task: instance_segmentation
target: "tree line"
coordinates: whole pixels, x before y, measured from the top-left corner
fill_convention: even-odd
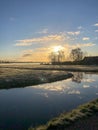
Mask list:
[[[63,50],[59,50],[57,53],[53,52],[52,51],[49,55],[49,58],[52,64],[54,64],[58,63],[59,64],[65,61],[65,52]],[[82,48],[74,48],[76,49],[72,49],[69,55],[69,59],[71,59],[69,61],[77,62],[82,60],[84,58],[85,54],[81,49]]]

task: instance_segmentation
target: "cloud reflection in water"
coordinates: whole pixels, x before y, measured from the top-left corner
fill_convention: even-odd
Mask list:
[[[65,80],[56,82],[43,84],[39,85],[31,86],[33,88],[42,89],[51,91],[55,91],[60,92],[70,89],[71,86],[68,85],[68,82],[72,80],[70,79]]]

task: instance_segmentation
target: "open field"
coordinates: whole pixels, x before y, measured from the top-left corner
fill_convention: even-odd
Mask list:
[[[74,65],[76,66],[71,65],[67,66],[61,65],[42,65],[26,64],[18,64],[14,63],[16,64],[0,64],[0,89],[5,88],[7,89],[8,88],[22,87],[34,85],[45,83],[47,83],[61,80],[69,78],[73,76],[71,73],[67,73],[70,72],[74,71],[83,72],[98,72],[98,66],[84,66]]]
[[[70,112],[61,114],[60,116],[55,118],[51,120],[45,125],[40,126],[36,128],[29,128],[29,130],[98,130],[98,99],[95,100],[80,106],[79,107],[75,109]]]
[[[52,82],[65,79],[69,78],[73,76],[72,74],[64,71],[55,71],[51,70],[53,71],[45,70],[36,70],[24,69],[20,69],[4,68],[0,68],[0,89],[6,88],[4,89],[19,87],[24,87],[32,85],[40,84],[45,83]]]
[[[90,65],[91,66],[86,65],[88,66],[84,65],[39,65],[25,64],[26,63],[22,64],[21,63],[19,64],[20,63],[16,64],[12,63],[14,64],[0,64],[0,68],[14,68],[18,69],[16,68],[23,69],[28,69],[33,70],[31,69],[36,70],[58,70],[69,71],[73,71],[88,72],[98,72],[98,66]]]

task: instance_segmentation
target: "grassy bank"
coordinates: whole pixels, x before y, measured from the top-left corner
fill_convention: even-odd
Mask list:
[[[40,126],[36,128],[30,128],[27,130],[77,130],[79,127],[80,124],[80,127],[78,130],[83,130],[82,129],[83,128],[84,130],[86,129],[84,128],[81,125],[83,125],[83,122],[89,123],[87,127],[85,128],[89,127],[91,123],[92,124],[93,123],[92,120],[94,121],[95,118],[95,120],[94,124],[96,121],[95,127],[97,127],[98,117],[98,99],[95,100],[80,106],[79,107],[75,109],[70,112],[61,114],[60,116],[51,120],[45,125]],[[92,130],[97,130],[97,128],[96,128]],[[86,130],[90,130],[91,129],[87,129]]]
[[[64,71],[55,71],[51,70],[53,71],[48,70],[50,71],[46,70],[35,70],[25,69],[21,69],[5,68],[0,68],[0,89],[6,89],[11,88],[24,87],[34,85],[45,83],[48,83],[57,81],[65,79],[70,78],[73,76],[71,73],[68,73]]]
[[[74,65],[56,65],[35,65],[29,64],[31,65],[25,64],[0,64],[0,89],[14,88],[18,87],[22,87],[34,85],[45,83],[48,83],[57,81],[69,78],[73,76],[71,73],[67,73],[68,71],[77,72],[94,72],[98,73],[98,66],[90,66]]]
[[[84,72],[98,72],[98,65],[33,65],[23,64],[25,65],[21,64],[16,65],[18,64],[0,64],[0,68],[8,68],[19,69],[23,69],[38,70],[57,70],[68,71],[72,71],[75,72],[73,71],[77,72],[75,71]]]

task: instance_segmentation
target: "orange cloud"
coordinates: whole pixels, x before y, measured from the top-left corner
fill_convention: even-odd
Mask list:
[[[36,38],[29,39],[19,40],[15,41],[18,42],[13,46],[30,46],[34,43],[40,43],[53,42],[57,42],[55,41],[59,42],[57,41],[63,41],[64,40],[62,35],[58,35],[57,34],[53,35],[50,35]]]
[[[47,47],[38,48],[31,50],[33,49],[27,50],[22,51],[19,59],[21,61],[31,61],[36,62],[34,61],[39,62],[39,61],[42,62],[48,62],[49,60],[49,55],[53,50],[54,44],[53,46]],[[79,43],[77,44],[73,44],[75,45],[70,44],[66,44],[62,46],[63,48],[63,50],[65,54],[65,60],[68,60],[69,58],[70,51],[75,48],[80,47],[78,48],[89,47],[96,45],[92,43],[85,43],[83,44]]]

